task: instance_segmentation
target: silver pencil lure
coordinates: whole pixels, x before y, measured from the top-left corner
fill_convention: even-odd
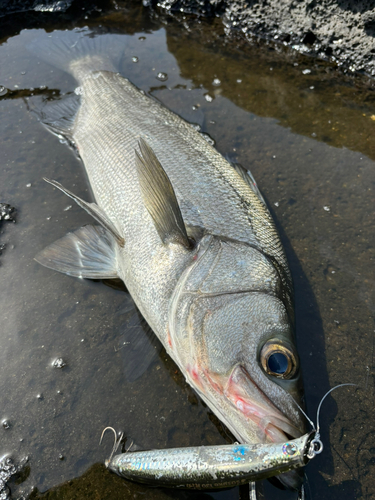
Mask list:
[[[316,432],[312,431],[299,438],[283,443],[236,444],[217,446],[205,446],[143,451],[129,452],[116,455],[105,462],[110,470],[127,479],[149,485],[181,488],[204,489],[224,488],[247,483],[251,481],[267,478],[306,465],[308,461],[321,451],[321,441],[316,439]]]
[[[320,438],[320,429],[319,416],[322,403],[333,390],[345,386],[353,386],[357,384],[340,384],[327,392],[321,400],[317,410],[316,427],[303,410],[298,406],[313,428],[312,431],[296,439],[281,443],[234,444],[230,445],[192,447],[130,452],[119,454],[114,456],[122,439],[122,433],[117,440],[116,431],[110,427],[104,429],[101,440],[106,429],[111,429],[115,435],[115,442],[110,458],[105,461],[106,468],[127,479],[154,486],[199,489],[210,489],[231,487],[271,477],[304,466],[312,459],[323,451],[323,444]]]

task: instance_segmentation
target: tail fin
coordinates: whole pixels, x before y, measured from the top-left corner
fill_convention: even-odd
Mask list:
[[[48,63],[72,74],[79,83],[88,72],[103,70],[117,71],[126,45],[126,37],[122,35],[112,35],[95,33],[86,28],[82,28],[69,31],[55,31],[51,33],[45,33],[41,35],[28,46],[28,50]]]

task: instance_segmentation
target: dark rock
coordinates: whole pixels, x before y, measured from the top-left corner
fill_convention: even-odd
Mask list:
[[[52,12],[65,12],[69,8],[73,1],[74,0],[5,0],[0,0],[0,17],[5,15],[29,11]]]
[[[1,458],[0,465],[0,500],[10,500],[11,498],[9,489],[7,483],[12,477],[21,472],[24,468],[28,460],[28,456],[24,458],[16,465],[10,457],[5,457]]]
[[[221,16],[228,33],[234,30],[242,32],[247,38],[259,37],[271,40],[277,44],[289,45],[296,50],[325,59],[330,59],[345,70],[356,72],[360,71],[375,77],[375,3],[370,0],[285,0],[281,3],[276,0],[164,0],[160,1],[146,0],[145,4],[160,7],[172,14],[177,12],[192,13],[202,16]]]

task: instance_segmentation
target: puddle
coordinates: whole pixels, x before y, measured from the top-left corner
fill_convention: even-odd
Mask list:
[[[1,456],[8,454],[18,460],[28,455],[28,477],[8,482],[15,499],[34,490],[33,499],[47,491],[51,498],[92,498],[97,491],[100,498],[211,498],[227,500],[239,498],[238,488],[217,493],[175,492],[149,489],[128,483],[104,470],[102,464],[113,446],[108,437],[100,448],[98,442],[102,429],[111,424],[144,449],[226,443],[226,432],[185,382],[156,339],[146,332],[127,292],[98,282],[76,279],[45,269],[32,260],[37,252],[66,233],[92,221],[86,213],[42,180],[43,176],[58,180],[86,200],[91,196],[83,168],[71,150],[43,128],[33,110],[47,100],[76,89],[75,80],[25,50],[28,44],[47,30],[100,25],[105,32],[124,36],[124,54],[119,71],[148,93],[209,134],[222,154],[250,168],[271,208],[285,245],[295,282],[297,334],[309,414],[314,421],[316,408],[324,392],[336,384],[353,381],[360,389],[339,389],[322,407],[321,422],[325,451],[306,468],[310,498],[350,500],[371,498],[375,494],[373,461],[375,444],[374,394],[374,270],[375,110],[373,85],[364,79],[344,77],[324,63],[295,54],[276,51],[267,46],[252,47],[224,37],[218,22],[159,18],[138,6],[123,8],[119,1],[117,10],[84,12],[87,18],[73,24],[68,17],[43,17],[23,30],[6,28],[0,43],[0,91],[2,167],[0,173],[1,201],[17,208],[17,224],[1,222],[0,244],[7,244],[1,256],[0,410]],[[148,335],[148,367],[135,372],[130,363],[144,358],[136,343],[142,334]],[[281,492],[265,484],[267,498],[294,499],[295,495]]]

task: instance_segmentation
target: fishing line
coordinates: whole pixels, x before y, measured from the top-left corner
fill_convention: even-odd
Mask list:
[[[257,495],[256,486],[256,482],[252,481],[249,484],[249,500],[258,500]]]
[[[318,406],[316,418],[316,426],[297,402],[292,398],[294,402],[301,412],[305,417],[311,426],[313,430],[316,433],[314,438],[310,444],[310,448],[307,454],[307,458],[311,459],[322,452],[324,447],[323,443],[320,438],[320,424],[319,420],[321,407],[323,402],[330,393],[336,389],[345,386],[358,386],[357,384],[349,383],[346,383],[337,385],[329,390],[322,398]]]
[[[316,421],[317,419],[317,431],[316,429],[317,435],[320,433],[320,429],[319,416],[321,407],[323,402],[328,395],[334,390],[340,387],[347,386],[358,386],[357,384],[351,383],[343,383],[345,384],[340,384],[334,387],[327,392],[323,397],[320,402],[318,407]]]
[[[298,493],[298,500],[305,500],[306,498],[304,485],[302,485]]]

